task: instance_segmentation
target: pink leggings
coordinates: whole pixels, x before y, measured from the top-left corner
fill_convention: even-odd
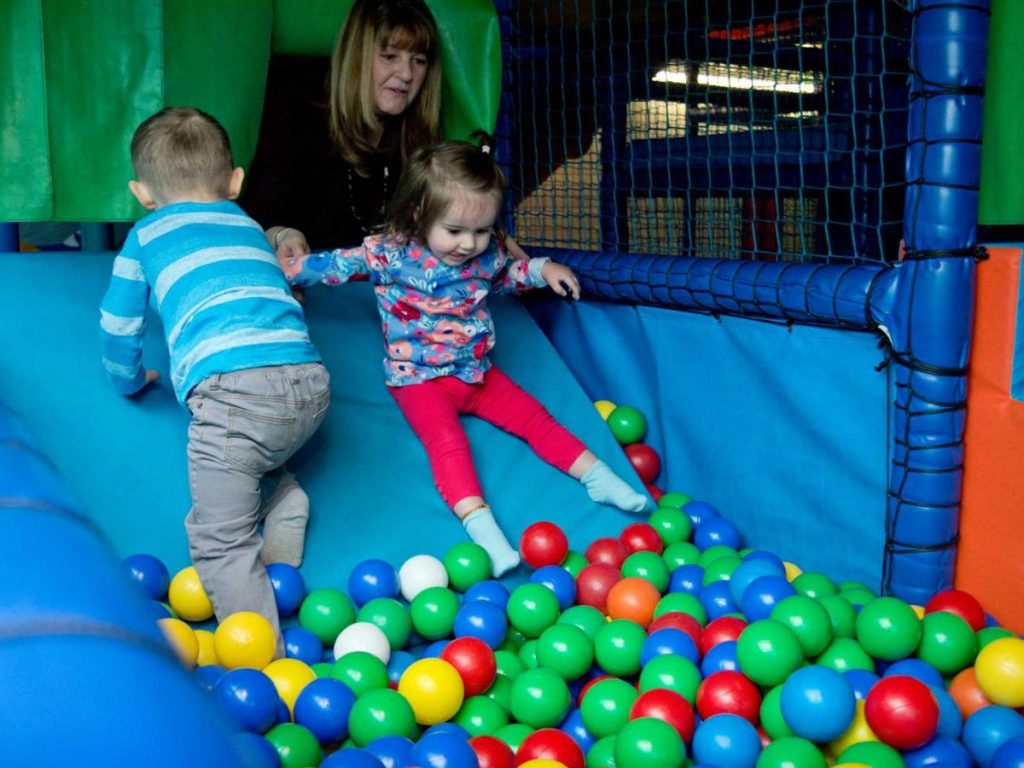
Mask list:
[[[454,377],[443,377],[408,386],[388,388],[403,414],[426,449],[436,484],[446,503],[451,507],[464,498],[483,495],[472,457],[468,440],[459,418],[459,414],[472,414],[526,441],[538,456],[565,473],[586,448],[583,443],[555,420],[541,404],[496,367],[492,365],[481,384],[470,384]]]

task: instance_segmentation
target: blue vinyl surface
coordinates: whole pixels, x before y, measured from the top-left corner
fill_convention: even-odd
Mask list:
[[[134,398],[121,398],[107,381],[98,356],[98,304],[108,282],[112,253],[0,254],[8,273],[0,288],[2,354],[0,358],[0,398],[19,416],[39,447],[58,469],[70,494],[103,531],[117,558],[142,551],[161,558],[173,573],[189,564],[183,521],[189,505],[185,468],[187,413],[175,400],[166,381]],[[386,390],[381,370],[382,344],[377,313],[368,283],[310,290],[307,312],[313,338],[332,374],[333,404],[323,428],[290,464],[311,497],[312,515],[303,570],[309,588],[344,586],[352,565],[368,557],[384,558],[397,566],[413,554],[426,553],[441,557],[451,545],[465,540],[464,531],[434,489],[425,454]],[[573,548],[582,549],[598,536],[615,535],[635,517],[591,502],[577,482],[540,461],[524,443],[472,417],[465,421],[485,492],[500,522],[514,543],[527,525],[539,519],[554,520],[566,530]],[[581,387],[519,301],[500,297],[492,302],[499,337],[494,360],[622,475],[643,487]],[[165,371],[167,360],[158,320],[153,314],[146,346],[146,365]],[[525,567],[508,578],[513,582],[525,579]]]

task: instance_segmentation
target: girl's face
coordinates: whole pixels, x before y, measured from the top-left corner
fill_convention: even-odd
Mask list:
[[[431,252],[443,262],[451,266],[461,266],[487,250],[494,231],[494,227],[499,210],[499,202],[494,195],[476,192],[459,194],[444,213],[427,230],[426,243]]]
[[[423,85],[429,63],[427,55],[397,47],[389,40],[374,56],[372,64],[371,81],[377,110],[381,115],[392,116],[401,115],[417,97]]]

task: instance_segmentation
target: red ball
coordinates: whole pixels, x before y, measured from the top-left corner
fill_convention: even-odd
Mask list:
[[[606,614],[608,592],[622,577],[619,569],[606,563],[592,563],[583,568],[576,579],[577,595],[576,599],[578,604],[588,605],[596,608]]]
[[[521,765],[531,760],[540,759],[552,760],[562,764],[568,768],[585,768],[585,757],[581,747],[569,734],[556,728],[540,728],[527,735],[520,744],[515,754],[515,766]]]
[[[511,748],[504,742],[492,736],[484,735],[479,735],[469,739],[469,743],[476,755],[480,768],[513,768],[515,757]]]
[[[600,674],[587,681],[580,690],[577,700],[577,706],[582,702],[585,695],[593,685],[603,680],[611,678],[613,676],[606,674]]]
[[[675,691],[662,688],[655,688],[642,693],[634,702],[630,710],[629,720],[645,717],[651,717],[664,721],[677,731],[686,743],[690,743],[695,729],[695,718],[693,709],[689,702],[682,695]]]
[[[620,534],[620,539],[629,553],[640,551],[649,551],[661,554],[664,547],[664,542],[656,529],[647,523],[638,522],[627,525]]]
[[[734,616],[722,616],[711,621],[703,628],[698,643],[698,648],[703,656],[713,647],[722,642],[738,640],[740,634],[747,625],[746,621]]]
[[[653,483],[660,473],[661,467],[660,457],[656,451],[647,444],[638,442],[630,444],[624,447],[624,451],[637,474],[644,483]]]
[[[619,569],[629,553],[621,540],[617,538],[607,537],[602,537],[594,540],[586,549],[584,555],[590,563],[605,563]]]
[[[717,714],[728,713],[738,715],[756,725],[758,721],[762,699],[760,691],[756,684],[740,672],[732,670],[725,670],[711,673],[698,687],[696,698],[697,711],[701,718],[706,719]]]
[[[915,678],[905,675],[895,675],[884,677],[872,686],[865,699],[865,719],[872,730],[881,741],[898,750],[905,751],[919,748],[932,739],[936,733],[939,715],[939,708],[936,698],[926,684]]]
[[[653,483],[645,483],[645,487],[648,492],[656,503],[661,499],[664,494],[664,490]]]
[[[689,635],[697,647],[699,647],[702,630],[700,623],[691,615],[678,611],[669,611],[653,619],[648,628],[649,635],[660,629],[667,628],[679,629]]]
[[[496,673],[496,661],[493,650],[481,639],[468,636],[451,640],[443,649],[440,656],[454,667],[463,681],[466,697],[478,695],[487,690],[494,681]]]
[[[986,623],[986,616],[985,611],[977,599],[971,594],[962,590],[950,589],[935,594],[925,605],[925,612],[930,613],[938,611],[946,611],[959,616],[976,632],[985,627]]]
[[[520,536],[519,548],[525,562],[531,567],[536,569],[549,565],[560,565],[564,560],[568,552],[569,546],[566,535],[562,529],[554,523],[546,521],[541,521],[529,525]]]

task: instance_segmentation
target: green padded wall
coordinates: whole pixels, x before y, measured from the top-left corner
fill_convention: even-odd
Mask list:
[[[188,104],[215,114],[231,134],[237,163],[247,167],[255,148],[270,52],[327,55],[352,2],[344,0],[1,0],[0,5],[0,203],[0,221],[132,221],[144,213],[126,191],[131,172],[127,144],[140,121],[167,104]],[[500,94],[501,60],[497,18],[490,0],[428,0],[441,30],[445,79],[443,125],[446,136],[463,139],[476,128],[493,129]]]

